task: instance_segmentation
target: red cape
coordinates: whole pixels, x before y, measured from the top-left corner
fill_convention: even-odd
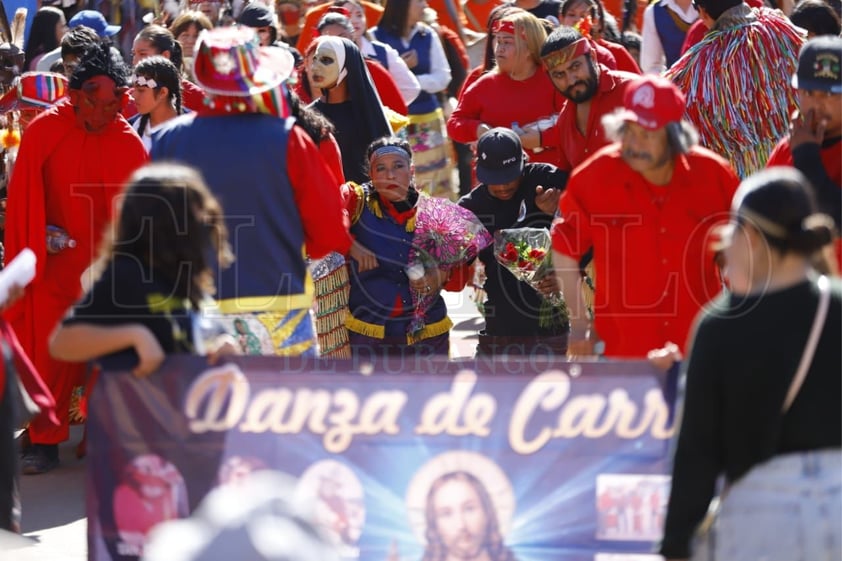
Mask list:
[[[63,411],[67,380],[61,378],[62,364],[50,358],[47,347],[49,336],[67,311],[81,295],[80,277],[97,255],[104,230],[112,216],[115,200],[130,175],[148,159],[139,137],[121,116],[104,130],[96,134],[88,132],[78,124],[73,106],[65,98],[33,121],[23,136],[8,192],[5,244],[7,263],[28,246],[37,257],[36,276],[21,299],[5,313],[24,349],[56,398],[60,419],[66,423],[66,415]],[[46,250],[46,225],[61,226],[76,242],[76,247],[48,256]],[[38,427],[33,423],[33,437]]]

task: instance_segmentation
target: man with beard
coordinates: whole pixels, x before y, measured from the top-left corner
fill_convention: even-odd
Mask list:
[[[821,210],[833,218],[838,230],[842,225],[842,199],[839,194],[842,183],[842,37],[824,36],[811,39],[801,50],[796,73],[793,77],[793,84],[797,89],[799,111],[793,116],[790,134],[780,141],[767,162],[767,166],[794,166],[808,178],[815,189]]]
[[[105,227],[111,220],[115,202],[127,178],[148,159],[142,143],[132,128],[119,114],[123,97],[128,85],[128,69],[110,53],[109,46],[97,45],[87,51],[69,80],[69,99],[63,99],[32,121],[23,136],[9,189],[5,236],[7,264],[26,247],[31,248],[37,256],[37,274],[20,301],[4,314],[12,325],[23,347],[54,396],[61,426],[54,426],[37,417],[31,424],[28,432],[33,445],[23,458],[23,472],[28,475],[44,473],[58,466],[58,444],[69,438],[69,409],[73,386],[82,384],[85,364],[57,361],[48,355],[48,338],[66,312],[82,295],[81,276],[97,256]]]
[[[515,561],[514,553],[504,544],[494,505],[482,482],[474,475],[466,471],[455,471],[443,474],[433,482],[428,493],[425,511],[427,544],[422,561]]]
[[[624,107],[602,119],[609,137],[619,142],[606,147],[573,172],[559,203],[560,214],[553,227],[554,265],[570,311],[571,329],[567,353],[573,356],[592,355],[597,338],[604,342],[605,355],[613,357],[645,357],[652,349],[680,349],[686,340],[695,314],[720,288],[711,241],[712,228],[727,221],[730,203],[739,181],[727,161],[712,152],[697,146],[697,135],[691,124],[682,120],[686,99],[677,87],[660,77],[648,76],[629,84],[624,97]],[[593,326],[585,315],[579,289],[579,259],[592,246],[596,274]]]
[[[621,106],[626,88],[638,75],[622,71],[610,70],[597,62],[589,41],[574,28],[562,26],[553,31],[542,45],[541,54],[544,65],[556,89],[570,101],[562,107],[555,129],[560,136],[560,156],[558,167],[564,171],[570,171],[608,143],[601,122],[602,117]]]

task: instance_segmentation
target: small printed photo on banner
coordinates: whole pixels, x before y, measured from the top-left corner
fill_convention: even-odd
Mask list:
[[[594,557],[594,561],[663,561],[663,556],[652,554],[628,554],[606,553],[597,553]]]
[[[359,559],[358,542],[362,533],[366,518],[364,489],[362,483],[352,469],[345,464],[335,460],[320,460],[309,466],[300,477],[296,490],[299,499],[313,502],[316,522],[327,530],[340,549],[340,553],[343,559]]]
[[[516,559],[505,543],[505,537],[510,529],[515,511],[515,499],[511,482],[499,466],[481,454],[464,451],[451,451],[435,456],[420,468],[409,483],[406,499],[410,523],[414,532],[425,547],[423,559]]]
[[[155,454],[145,454],[134,458],[123,470],[119,485],[115,489],[113,501],[114,519],[119,537],[117,548],[121,555],[141,555],[149,531],[156,525],[165,521],[187,517],[189,513],[186,488],[182,475],[174,465]]]
[[[597,476],[595,497],[598,520],[596,538],[603,540],[630,541],[655,541],[662,537],[670,484],[670,477],[665,475],[621,474],[602,474]]]
[[[266,463],[261,459],[254,457],[231,456],[222,463],[219,469],[217,478],[219,486],[230,485],[239,485],[254,472],[268,469]]]

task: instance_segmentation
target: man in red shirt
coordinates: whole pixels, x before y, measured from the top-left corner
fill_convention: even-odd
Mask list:
[[[629,83],[636,78],[635,74],[608,69],[596,62],[588,40],[573,28],[562,26],[553,31],[544,43],[541,52],[543,63],[556,89],[568,99],[562,108],[556,126],[552,133],[558,135],[560,150],[558,168],[569,172],[602,147],[609,143],[601,123],[601,118],[622,105],[624,92]]]
[[[39,417],[30,424],[29,435],[33,445],[23,460],[23,473],[40,475],[58,466],[58,444],[69,438],[69,410],[73,386],[83,383],[85,365],[54,360],[48,353],[48,338],[70,307],[82,296],[81,276],[97,256],[104,231],[111,219],[115,202],[129,176],[146,161],[145,149],[136,133],[119,114],[122,98],[128,86],[128,69],[120,62],[113,59],[108,46],[97,46],[86,52],[69,81],[69,99],[62,99],[31,122],[23,137],[9,188],[5,238],[7,263],[28,246],[37,256],[37,274],[20,301],[4,314],[14,328],[22,346],[56,399],[59,427]],[[55,244],[55,237],[65,237],[65,244]]]
[[[553,227],[554,264],[570,308],[571,328],[568,350],[569,355],[592,355],[598,339],[603,341],[605,355],[615,357],[643,357],[655,349],[666,348],[671,341],[683,346],[696,313],[721,288],[709,237],[714,226],[727,221],[731,200],[739,181],[726,160],[695,144],[698,138],[693,127],[682,119],[686,100],[677,87],[659,77],[647,76],[630,84],[624,96],[624,108],[603,119],[610,136],[620,141],[604,148],[574,171],[560,200],[560,215]],[[579,259],[592,246],[596,273],[593,326],[586,316],[579,288]]]

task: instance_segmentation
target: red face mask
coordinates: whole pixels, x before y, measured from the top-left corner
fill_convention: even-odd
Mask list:
[[[293,4],[289,4],[279,10],[279,14],[281,21],[284,26],[290,26],[298,24],[300,20],[300,15],[301,13],[299,8]]]
[[[96,76],[83,83],[80,90],[70,90],[69,94],[71,102],[75,108],[78,122],[90,132],[99,132],[113,122],[122,108],[122,101],[126,88],[118,88],[113,80],[105,76]]]

